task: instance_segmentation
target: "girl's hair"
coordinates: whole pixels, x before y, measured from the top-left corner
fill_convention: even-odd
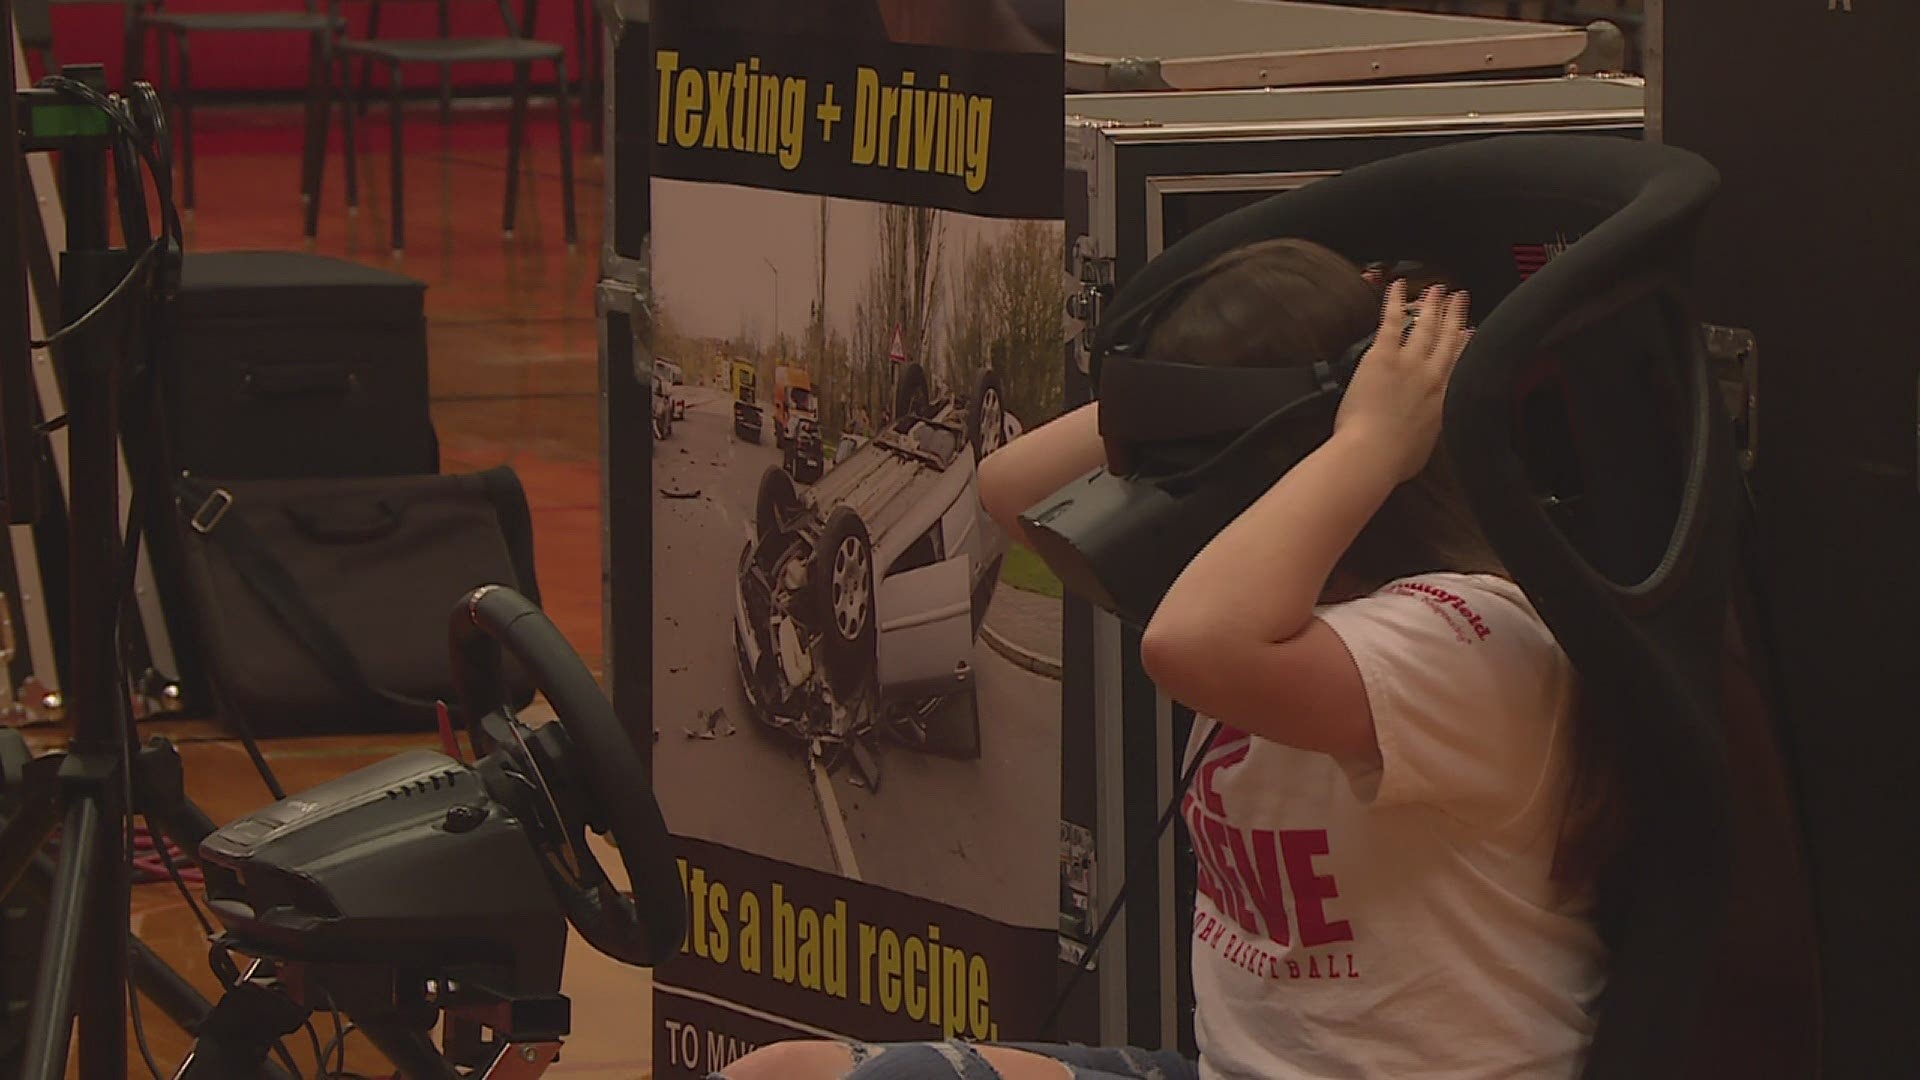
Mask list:
[[[1307,365],[1336,359],[1377,326],[1386,281],[1370,282],[1358,266],[1324,246],[1306,240],[1282,239],[1256,243],[1222,254],[1169,295],[1166,309],[1155,312],[1145,343],[1146,355],[1168,361],[1229,366]],[[1336,603],[1368,595],[1396,580],[1433,571],[1509,576],[1470,510],[1443,446],[1418,476],[1394,490],[1337,564],[1323,599]],[[1620,824],[1612,795],[1612,754],[1605,738],[1611,727],[1595,721],[1584,699],[1576,713],[1570,787],[1555,857],[1554,875],[1564,888],[1582,893],[1594,887],[1617,847]],[[1429,272],[1408,283],[1419,288],[1445,280]]]

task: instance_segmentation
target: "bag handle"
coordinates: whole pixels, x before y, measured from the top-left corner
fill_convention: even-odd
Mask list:
[[[244,386],[255,398],[278,399],[301,397],[345,397],[357,389],[359,381],[356,373],[349,365],[333,362],[264,364],[251,367],[244,373]]]
[[[410,709],[434,710],[438,704],[385,690],[371,683],[349,646],[322,615],[307,602],[294,578],[247,526],[243,518],[230,513],[236,501],[231,491],[183,477],[178,485],[183,507],[193,506],[187,522],[195,534],[217,545],[241,579],[298,643],[315,660],[325,676],[350,695]]]
[[[284,512],[298,530],[309,538],[321,543],[338,544],[355,544],[368,543],[391,535],[401,525],[401,514],[387,499],[361,500],[338,499],[307,505],[286,505]]]

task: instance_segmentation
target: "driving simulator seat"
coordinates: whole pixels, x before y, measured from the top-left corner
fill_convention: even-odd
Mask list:
[[[1752,539],[1742,478],[1701,330],[1689,317],[1687,281],[1695,234],[1719,179],[1711,165],[1684,152],[1608,136],[1512,136],[1422,151],[1353,170],[1230,214],[1189,235],[1146,266],[1112,299],[1092,351],[1094,362],[1128,341],[1164,291],[1222,252],[1266,238],[1299,237],[1324,243],[1360,263],[1416,261],[1472,291],[1476,334],[1459,363],[1446,404],[1444,439],[1485,534],[1575,663],[1616,747],[1628,837],[1602,879],[1602,922],[1611,971],[1585,1075],[1590,1080],[1733,1076],[1802,1080],[1818,1075],[1819,997],[1813,914],[1781,735],[1769,713],[1765,633],[1742,567]]]

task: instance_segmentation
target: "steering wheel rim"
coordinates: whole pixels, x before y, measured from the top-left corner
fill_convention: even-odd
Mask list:
[[[469,593],[456,608],[449,627],[452,668],[476,751],[480,752],[478,720],[509,705],[503,670],[503,652],[512,654],[555,711],[562,728],[578,753],[569,770],[583,779],[597,819],[613,837],[633,890],[630,896],[614,890],[592,852],[583,852],[600,885],[593,895],[569,897],[568,918],[594,948],[632,966],[654,966],[675,954],[683,942],[686,920],[684,895],[666,827],[650,786],[632,782],[645,773],[640,757],[597,681],[549,618],[527,598],[504,586],[486,586]]]

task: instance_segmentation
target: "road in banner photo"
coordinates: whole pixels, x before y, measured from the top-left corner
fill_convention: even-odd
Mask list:
[[[976,460],[1058,410],[1058,226],[722,186],[655,182],[655,260],[660,267],[656,349],[670,423],[657,425],[654,480],[656,789],[672,831],[973,911],[1016,926],[1052,927],[1057,915],[1058,820],[1060,611],[1057,585],[978,511]],[[897,264],[900,251],[925,252],[921,272]]]

